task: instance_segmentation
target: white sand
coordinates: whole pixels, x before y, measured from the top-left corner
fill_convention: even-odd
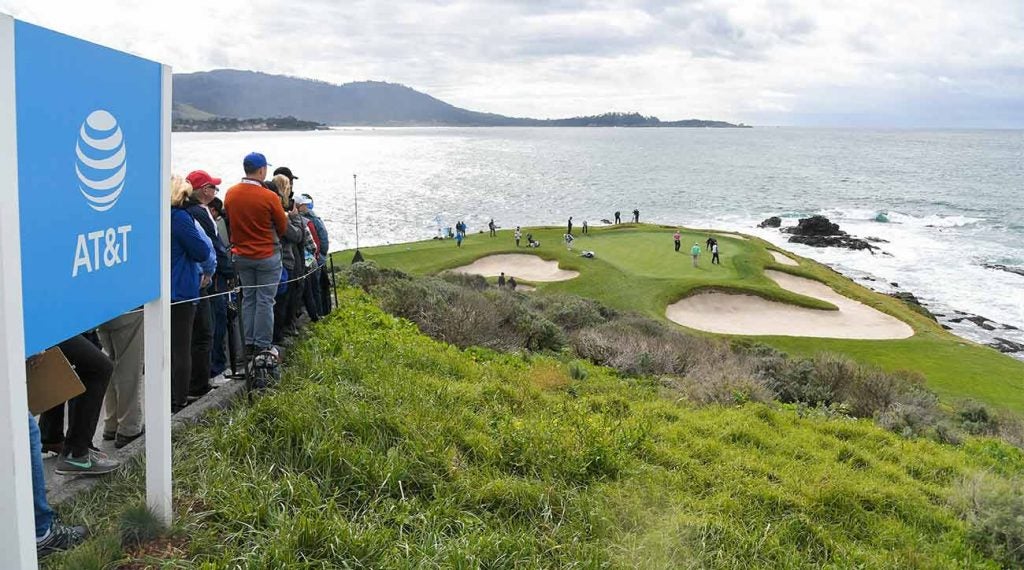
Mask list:
[[[777,263],[784,265],[791,266],[799,266],[799,263],[791,258],[777,251],[769,250],[772,255]]]
[[[730,238],[745,241],[749,241],[749,239],[743,235],[727,233],[716,234],[721,237]]]
[[[497,276],[503,271],[508,278],[513,276],[520,280],[539,282],[564,281],[578,277],[579,272],[559,269],[557,261],[547,261],[533,255],[519,254],[500,254],[485,257],[477,260],[471,264],[453,269],[454,272],[476,274],[486,276]]]
[[[913,329],[904,322],[861,303],[840,295],[822,283],[776,271],[766,270],[765,274],[781,287],[790,291],[827,301],[838,307],[838,312],[799,307],[744,294],[704,293],[685,298],[667,307],[666,316],[672,321],[691,328],[725,334],[762,335],[857,339],[903,339],[913,335]]]

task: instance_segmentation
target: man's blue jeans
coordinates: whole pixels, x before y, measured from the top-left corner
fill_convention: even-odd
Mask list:
[[[275,295],[280,281],[282,268],[281,256],[279,252],[266,259],[255,259],[238,256],[235,261],[236,272],[243,287],[241,312],[246,346],[254,346],[256,350],[264,349],[272,347],[274,315],[273,311]]]
[[[41,439],[39,427],[34,417],[30,413],[28,417],[29,424],[30,450],[32,469],[32,476],[36,533],[37,539],[42,537],[50,530],[53,520],[53,513],[47,501],[44,472],[43,468]]]

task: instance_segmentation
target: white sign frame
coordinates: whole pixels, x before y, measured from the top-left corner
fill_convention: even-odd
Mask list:
[[[6,201],[0,211],[0,508],[5,513],[0,518],[0,569],[36,568],[35,530],[26,384],[18,172],[15,52],[15,18],[0,13],[0,173],[0,189]],[[146,495],[148,506],[162,522],[169,525],[173,519],[170,390],[170,177],[172,74],[170,66],[161,65],[160,244],[160,296],[144,306]],[[88,524],[93,521],[67,521],[76,524]]]

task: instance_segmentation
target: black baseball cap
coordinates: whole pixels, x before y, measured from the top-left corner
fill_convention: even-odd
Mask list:
[[[285,166],[282,166],[275,169],[273,173],[274,176],[281,174],[289,178],[289,180],[296,180],[299,178],[292,173],[291,169]]]

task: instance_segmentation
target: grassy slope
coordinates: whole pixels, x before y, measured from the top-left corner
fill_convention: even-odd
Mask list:
[[[889,369],[911,369],[924,373],[931,388],[948,401],[973,397],[994,406],[1024,413],[1024,364],[988,348],[956,337],[895,299],[871,291],[810,260],[802,259],[799,268],[777,265],[765,249],[773,247],[759,239],[741,240],[718,234],[723,258],[722,267],[711,266],[707,255],[697,269],[692,268],[686,251],[695,241],[703,245],[708,233],[684,229],[682,253],[672,252],[671,227],[623,225],[611,228],[593,228],[590,235],[577,238],[573,253],[560,244],[561,228],[530,229],[542,243],[541,249],[514,248],[510,230],[500,231],[497,238],[471,234],[459,250],[452,241],[430,241],[362,249],[366,259],[421,275],[461,266],[488,254],[513,252],[537,254],[547,259],[557,259],[563,268],[580,270],[581,276],[574,280],[540,285],[543,290],[571,293],[593,298],[620,309],[633,310],[664,321],[665,306],[698,289],[710,287],[733,289],[812,308],[835,308],[826,303],[784,291],[763,275],[763,268],[768,267],[824,281],[837,291],[907,321],[915,329],[915,336],[905,340],[873,341],[784,337],[752,337],[794,354],[808,354],[825,350],[838,352]],[[577,252],[588,248],[598,252],[597,260],[580,259]],[[351,251],[336,255],[336,261],[351,260]]]
[[[867,568],[998,568],[969,543],[967,526],[946,506],[961,476],[984,468],[1009,477],[1024,473],[1024,454],[994,440],[970,438],[961,448],[900,438],[866,421],[801,416],[796,411],[765,406],[690,408],[652,381],[621,378],[609,370],[584,364],[588,378],[572,380],[566,362],[540,356],[531,359],[479,350],[460,351],[422,336],[413,325],[383,313],[365,295],[345,290],[340,308],[294,351],[280,390],[176,436],[175,471],[178,532],[187,542],[144,561],[204,568],[436,567]],[[64,518],[107,525],[89,545],[50,562],[50,568],[105,567],[112,560],[127,561],[110,539],[113,512],[142,498],[137,470],[64,508]]]

